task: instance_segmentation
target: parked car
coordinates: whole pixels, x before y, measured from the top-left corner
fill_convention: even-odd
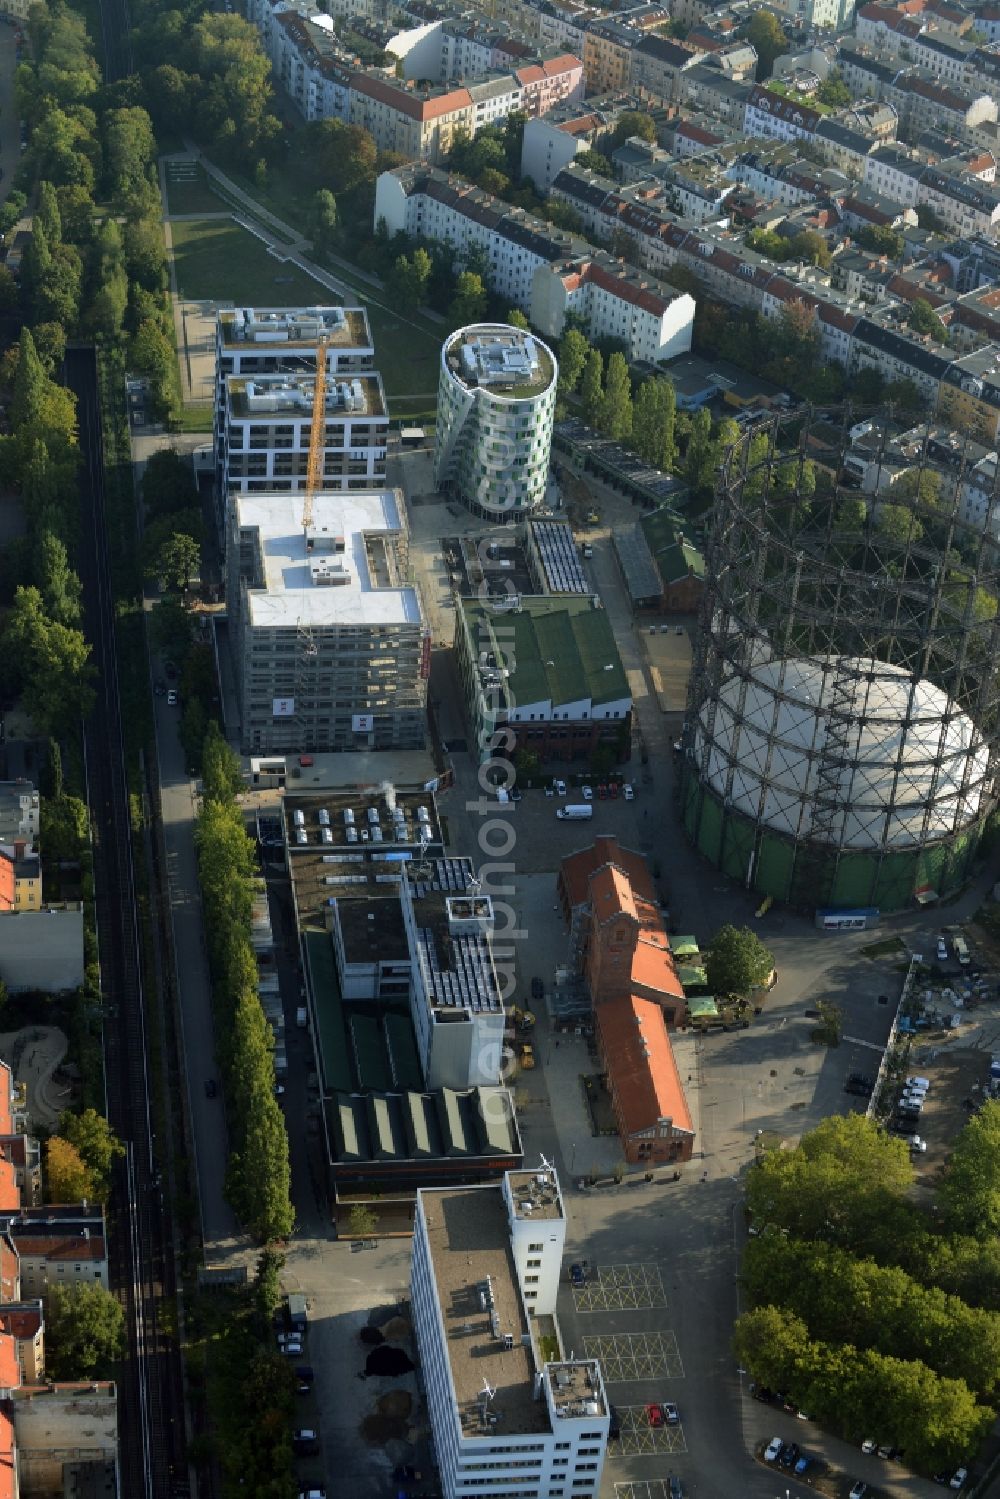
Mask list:
[[[679,1424],[679,1412],[676,1404],[668,1401],[662,1403],[662,1407],[666,1424],[671,1425],[675,1425]]]
[[[294,1453],[300,1456],[317,1454],[320,1449],[317,1433],[313,1429],[304,1428],[295,1431],[292,1440]]]
[[[927,1142],[918,1134],[912,1134],[914,1135],[904,1136],[904,1141],[911,1152],[919,1154],[927,1153]]]
[[[593,800],[594,793],[592,787],[588,784],[586,784],[581,787],[581,795],[584,801],[589,802]]]
[[[320,1486],[306,1489],[300,1489],[298,1499],[326,1499],[326,1492],[325,1487]]]
[[[586,1282],[586,1274],[584,1268],[580,1263],[575,1262],[570,1265],[570,1277],[571,1281],[574,1286],[583,1286]]]
[[[302,1340],[297,1335],[279,1335],[278,1343],[279,1349],[285,1357],[301,1357],[303,1350]]]
[[[624,783],[622,790],[623,799],[630,802],[635,799],[635,786],[631,783]]]
[[[849,1499],[863,1499],[868,1492],[868,1485],[862,1481],[857,1481],[852,1487],[849,1493]]]
[[[801,1454],[798,1444],[794,1443],[790,1443],[785,1445],[779,1457],[779,1465],[786,1469],[793,1469]]]
[[[556,778],[553,782],[553,787],[556,795],[561,797],[567,795],[567,787],[566,782],[562,779]]]
[[[763,1456],[765,1462],[775,1462],[779,1457],[784,1445],[783,1439],[776,1436],[769,1443],[765,1449]]]
[[[911,1076],[906,1079],[906,1087],[917,1089],[924,1091],[928,1091],[931,1085],[929,1079],[919,1076]]]
[[[870,1096],[875,1086],[874,1079],[867,1075],[852,1071],[844,1082],[844,1092],[860,1096]]]
[[[866,1455],[870,1455],[875,1453],[877,1449],[877,1442],[873,1439],[865,1439],[861,1445],[861,1452]]]
[[[214,1099],[217,1095],[217,1084],[215,1078],[210,1078],[205,1081],[205,1093],[207,1098]]]
[[[809,1455],[802,1453],[796,1463],[794,1469],[795,1474],[800,1476],[804,1474],[809,1470],[813,1463],[813,1459]]]
[[[958,1490],[962,1488],[967,1478],[967,1469],[964,1467],[960,1467],[951,1478],[949,1486],[952,1490]]]
[[[531,978],[530,990],[532,999],[538,1001],[544,999],[544,987],[542,979],[537,976]]]
[[[947,961],[949,955],[946,940],[942,937],[937,939],[936,952],[937,961]]]
[[[174,689],[167,690],[166,699],[168,706],[177,706],[178,702],[178,692]]]
[[[670,1476],[669,1481],[669,1499],[684,1499],[684,1491],[680,1479],[675,1476]]]
[[[646,1406],[646,1412],[649,1425],[654,1428],[661,1428],[664,1424],[664,1416],[662,1408],[658,1404],[652,1403]]]

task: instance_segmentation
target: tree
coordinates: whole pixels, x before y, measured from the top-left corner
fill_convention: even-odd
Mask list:
[[[676,461],[675,427],[676,413],[676,396],[673,382],[660,376],[641,382],[635,402],[633,416],[632,444],[636,452],[648,463],[662,470],[670,470]]]
[[[197,507],[199,503],[198,493],[190,460],[171,449],[160,449],[147,460],[142,475],[142,496],[147,516],[165,516]]]
[[[711,437],[711,415],[707,408],[701,408],[692,419],[685,461],[685,476],[687,484],[697,498],[705,498],[712,490],[716,453]]]
[[[45,1296],[46,1347],[46,1372],[51,1379],[76,1381],[111,1375],[124,1346],[124,1311],[118,1300],[98,1283],[66,1285],[56,1283],[49,1286]]]
[[[774,968],[774,956],[749,927],[738,928],[727,924],[718,931],[713,939],[706,958],[706,972],[710,990],[719,995],[731,994],[746,995],[754,988],[764,986]]]
[[[225,741],[216,723],[212,721],[208,726],[202,752],[202,779],[204,796],[223,802],[229,802],[243,789],[243,779],[240,759]]]
[[[81,585],[79,577],[71,568],[63,541],[48,529],[41,533],[37,546],[36,580],[41,593],[45,609],[50,618],[66,626],[73,626],[79,623],[81,612]]]
[[[606,155],[592,148],[591,148],[578,154],[574,159],[573,165],[582,167],[603,177],[613,178],[613,165]],[[579,228],[579,219],[578,214],[576,227]]]
[[[114,1161],[125,1155],[124,1147],[114,1134],[107,1120],[93,1108],[87,1108],[79,1115],[66,1111],[59,1121],[60,1136],[74,1147],[88,1170],[100,1201],[106,1201],[110,1190],[110,1178]]]
[[[78,861],[89,840],[89,815],[86,803],[78,798],[62,793],[55,793],[42,801],[40,815],[40,842],[46,859],[54,863]]]
[[[603,358],[598,350],[591,349],[587,356],[580,383],[580,396],[586,422],[592,425],[595,424],[603,397]]]
[[[559,387],[564,394],[576,390],[584,371],[590,352],[590,345],[582,333],[574,327],[568,327],[562,336],[558,347]]]
[[[81,632],[51,619],[45,614],[42,596],[37,589],[19,587],[4,626],[3,645],[18,665],[24,705],[37,726],[46,734],[77,724],[93,703],[91,650]]]
[[[186,591],[191,578],[198,575],[201,560],[199,543],[193,536],[179,531],[174,533],[161,545],[158,561],[158,569],[168,589],[179,592]]]
[[[916,544],[923,536],[923,526],[911,510],[904,505],[881,502],[876,507],[875,521],[876,527],[880,534],[899,545]]]
[[[315,248],[322,252],[329,251],[333,245],[338,221],[337,203],[333,193],[324,188],[317,191],[313,197],[309,213],[309,233]]]
[[[424,299],[432,268],[431,258],[425,250],[418,248],[412,256],[400,255],[396,260],[386,280],[386,288],[398,308],[405,313],[414,311]]]
[[[746,37],[756,51],[758,60],[756,75],[757,81],[763,81],[771,75],[776,58],[787,49],[787,40],[780,23],[773,13],[765,9],[759,9],[754,12],[746,30]]]
[[[520,329],[525,332],[530,331],[530,323],[527,317],[517,308],[513,308],[508,311],[506,320],[509,325]]]
[[[329,118],[310,123],[297,132],[298,160],[302,174],[315,187],[328,189],[338,198],[375,179],[378,162],[378,151],[373,137],[362,126],[346,124],[338,119]]]
[[[905,240],[902,232],[889,226],[871,225],[863,227],[858,236],[858,242],[864,247],[879,255],[883,255],[892,260],[900,260],[904,254]]]
[[[481,322],[485,316],[487,305],[487,295],[481,276],[467,270],[461,272],[456,280],[455,293],[449,308],[449,316],[454,326],[460,327]]]
[[[85,1199],[93,1200],[95,1195],[95,1182],[77,1147],[67,1140],[57,1135],[51,1137],[45,1144],[45,1161],[46,1195],[51,1203],[78,1203]]]
[[[816,96],[819,102],[831,108],[840,108],[851,104],[853,96],[839,69],[831,69],[827,77],[821,83],[816,92]]]
[[[908,320],[910,327],[917,333],[931,337],[940,342],[947,342],[947,329],[927,299],[917,297],[911,307]]]
[[[285,1264],[285,1256],[271,1249],[264,1249],[258,1257],[254,1289],[254,1294],[262,1319],[269,1324],[281,1305],[282,1295],[280,1276]]]
[[[348,1229],[351,1236],[357,1238],[371,1238],[377,1230],[378,1220],[376,1212],[367,1204],[357,1202],[351,1208],[348,1215]]]
[[[656,128],[651,114],[628,110],[621,114],[611,134],[611,151],[615,150],[630,138],[637,137],[646,142],[656,143]]]
[[[896,1258],[894,1248],[914,1232],[915,1211],[905,1200],[914,1176],[906,1145],[860,1114],[829,1118],[804,1136],[795,1150],[764,1153],[747,1179],[747,1205],[756,1224],[787,1231],[791,1236],[839,1244],[877,1259]]]
[[[604,393],[597,411],[596,423],[600,431],[616,441],[626,440],[631,434],[633,418],[632,408],[631,385],[627,363],[623,355],[617,352],[612,354],[608,362]]]
[[[961,1132],[954,1146],[940,1190],[941,1200],[951,1225],[960,1231],[985,1239],[1000,1232],[1000,1102],[987,1101]]]

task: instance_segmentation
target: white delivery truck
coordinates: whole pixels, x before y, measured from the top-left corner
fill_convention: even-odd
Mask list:
[[[593,805],[588,803],[570,804],[557,810],[557,818],[564,820],[590,820],[593,815]]]

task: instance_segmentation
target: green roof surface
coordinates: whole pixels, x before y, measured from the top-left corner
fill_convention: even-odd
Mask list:
[[[719,1013],[714,997],[701,997],[699,998],[691,998],[688,1002],[688,1011],[692,1019],[696,1018],[713,1017]]]
[[[669,940],[670,949],[675,958],[680,957],[700,957],[700,951],[697,939],[690,935],[672,935]]]
[[[707,983],[706,971],[704,967],[688,964],[680,964],[677,968],[677,974],[685,991],[689,988],[704,988]]]
[[[476,656],[499,631],[503,632],[495,647],[498,657],[513,658],[514,667],[505,684],[514,706],[544,701],[560,704],[589,698],[595,705],[629,697],[629,688],[607,612],[586,598],[524,598],[520,610],[497,611],[472,598],[461,601]]]
[[[463,1091],[439,1090],[433,1092],[373,1093],[339,1093],[327,1104],[336,1158],[343,1162],[433,1160],[465,1156],[470,1158],[520,1155],[520,1141],[511,1109],[498,1103],[499,1087]]]
[[[342,1003],[331,938],[327,932],[305,931],[305,944],[318,1027],[318,1039],[326,1088],[334,1092],[349,1091],[354,1084],[345,1028]]]
[[[705,574],[704,556],[684,537],[684,522],[682,517],[668,506],[664,506],[643,516],[639,522],[650,550],[656,561],[662,577],[666,582],[676,581],[692,572],[696,577],[703,578]]]

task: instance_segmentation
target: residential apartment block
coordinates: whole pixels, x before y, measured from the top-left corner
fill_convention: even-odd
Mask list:
[[[375,221],[384,220],[389,231],[451,244],[459,257],[479,248],[487,255],[490,282],[497,294],[526,313],[546,338],[559,339],[570,311],[582,317],[592,338],[608,335],[625,339],[632,358],[658,362],[690,349],[694,311],[693,298],[635,272],[630,266],[594,250],[586,240],[560,230],[470,185],[434,170],[414,165],[381,174],[376,185]]]
[[[558,1180],[545,1162],[538,1171],[507,1172],[501,1184],[418,1193],[411,1276],[413,1318],[443,1496],[447,1499],[509,1494],[577,1496],[592,1499],[599,1493],[610,1426],[610,1408],[598,1362],[564,1356],[554,1313],[567,1223]],[[541,1316],[555,1329],[556,1358],[541,1340]]]
[[[287,751],[417,747],[424,743],[429,644],[419,596],[409,579],[407,530],[402,495],[393,489],[314,494],[307,518],[304,496],[279,492],[229,493],[226,547],[228,621],[237,682],[243,750],[255,754]]]

